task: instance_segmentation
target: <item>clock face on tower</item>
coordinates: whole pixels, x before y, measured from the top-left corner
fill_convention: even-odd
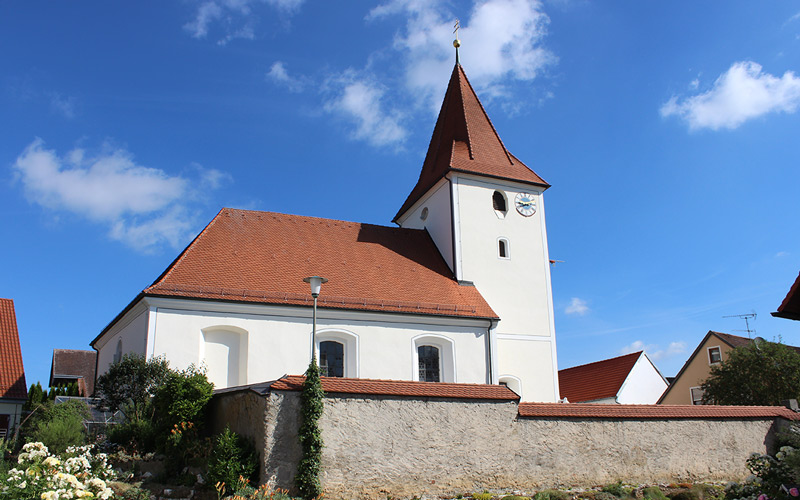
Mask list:
[[[518,193],[515,198],[515,205],[518,212],[525,217],[529,217],[533,215],[536,211],[536,205],[534,195],[526,193]]]

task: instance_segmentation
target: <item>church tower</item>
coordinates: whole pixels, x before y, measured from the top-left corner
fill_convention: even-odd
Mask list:
[[[559,397],[551,285],[543,197],[549,184],[507,150],[471,86],[460,64],[456,61],[418,181],[393,220],[402,227],[427,230],[461,286],[475,286],[500,318],[489,334],[490,369],[487,382],[504,383],[522,395],[522,401],[557,401]]]

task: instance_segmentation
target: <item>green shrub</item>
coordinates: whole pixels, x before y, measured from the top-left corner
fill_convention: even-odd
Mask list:
[[[721,487],[713,485],[700,483],[702,484],[694,484],[691,489],[697,493],[700,499],[705,500],[718,500],[724,496],[724,489]]]
[[[298,435],[302,451],[302,457],[299,463],[295,483],[302,497],[309,500],[319,497],[322,493],[321,480],[320,482],[322,449],[324,445],[318,422],[323,413],[324,405],[324,393],[321,382],[319,369],[316,359],[312,359],[306,372],[301,394],[301,422]]]
[[[564,491],[551,489],[547,489],[537,493],[533,498],[536,500],[569,500],[571,497],[571,495]]]
[[[697,491],[689,489],[691,490],[686,490],[670,494],[668,497],[672,500],[700,500],[700,497]]]
[[[601,490],[603,492],[609,493],[619,498],[631,497],[634,488],[627,487],[623,485],[622,481],[618,481],[615,483],[603,486]]]
[[[502,496],[501,500],[531,500],[531,498],[526,496],[514,495],[507,495],[503,497]]]
[[[49,402],[39,407],[39,411],[34,414],[27,433],[28,440],[42,442],[52,453],[62,453],[70,446],[78,446],[86,443],[86,437],[83,422],[90,418],[90,411],[85,402],[78,400],[71,400],[60,404]]]
[[[156,447],[156,434],[154,426],[151,421],[145,420],[139,421],[125,422],[111,427],[108,432],[108,440],[113,443],[121,445],[132,454],[136,453],[143,454],[155,451]]]
[[[617,500],[618,497],[610,493],[603,491],[598,491],[600,492],[595,492],[592,498],[595,500]]]
[[[163,383],[156,388],[153,403],[155,411],[157,426],[162,433],[167,434],[177,425],[190,422],[199,427],[202,423],[204,410],[213,393],[213,384],[208,380],[204,371],[192,365],[184,371],[170,371],[165,377]]]
[[[258,481],[258,464],[257,455],[253,446],[248,440],[227,428],[216,437],[208,464],[208,476],[211,484],[224,483],[227,491],[235,491],[240,477],[254,481]]]
[[[643,489],[642,492],[644,499],[649,500],[667,500],[667,497],[661,490],[658,486],[651,486]]]
[[[482,492],[484,493],[473,493],[471,497],[475,500],[492,500],[495,496],[487,491]]]

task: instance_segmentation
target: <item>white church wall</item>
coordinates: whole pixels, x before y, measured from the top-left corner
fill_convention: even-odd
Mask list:
[[[274,380],[284,375],[304,373],[311,355],[311,308],[214,303],[159,299],[159,306],[154,309],[154,355],[165,355],[173,368],[180,368],[205,363],[217,388]],[[486,321],[368,313],[353,311],[329,310],[320,308],[317,317],[318,342],[327,339],[341,341],[345,346],[345,376],[351,377],[405,380],[417,380],[416,347],[421,344],[443,346],[441,367],[443,381],[467,383],[487,383]],[[230,336],[221,339],[208,335],[215,332],[238,332],[241,343],[235,346]],[[238,349],[239,360],[231,354]],[[215,343],[209,351],[209,338]],[[189,309],[203,306],[206,310]]]
[[[141,301],[131,309],[96,343],[95,347],[98,351],[97,358],[97,370],[99,375],[107,371],[109,365],[113,363],[121,346],[121,355],[130,354],[138,354],[146,356],[148,320],[148,311],[145,303]]]
[[[450,184],[445,178],[436,185],[429,192],[413,205],[409,211],[398,220],[402,228],[427,229],[437,247],[452,271],[453,267],[453,245],[450,190]],[[423,211],[426,215],[423,220]]]
[[[668,384],[647,356],[643,353],[639,358],[630,372],[619,392],[617,398],[617,402],[621,404],[655,404],[663,393],[667,388]]]
[[[555,383],[554,379],[551,343],[549,339],[535,338],[527,338],[517,335],[501,335],[497,338],[497,362],[500,374],[507,376],[514,376],[520,379],[520,391],[521,400],[527,402],[556,402],[558,393],[554,393]]]
[[[457,194],[457,225],[459,229],[458,254],[459,279],[474,282],[482,295],[501,319],[496,329],[498,333],[550,336],[550,293],[548,267],[549,259],[543,239],[542,196],[534,187],[507,183],[493,183],[488,180],[459,176],[454,178]],[[522,191],[536,195],[537,212],[531,217],[522,217],[514,207],[514,197]],[[508,201],[508,212],[504,218],[498,217],[493,208],[492,197],[495,190],[503,191]],[[498,253],[498,237],[508,240],[509,258],[501,258]]]

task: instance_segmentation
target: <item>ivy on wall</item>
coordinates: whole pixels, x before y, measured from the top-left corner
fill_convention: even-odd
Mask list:
[[[319,367],[313,359],[306,372],[306,376],[301,393],[301,424],[299,430],[299,438],[302,450],[302,457],[298,466],[298,472],[295,478],[295,483],[302,497],[308,500],[320,497],[322,493],[322,488],[320,479],[321,471],[321,461],[323,442],[319,425],[319,420],[323,412],[323,402],[324,392],[322,388]]]

